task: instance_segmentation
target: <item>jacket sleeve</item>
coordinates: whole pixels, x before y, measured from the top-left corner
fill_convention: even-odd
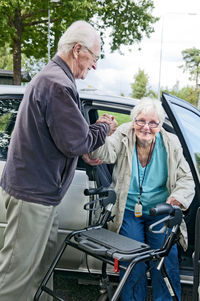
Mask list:
[[[79,108],[80,105],[78,95],[79,94],[75,95],[73,90],[60,85],[54,82],[54,88],[51,87],[51,93],[50,99],[47,106],[46,117],[47,124],[52,138],[58,149],[67,156],[70,157],[78,156],[92,151],[97,148],[101,146],[105,141],[106,136],[109,130],[109,126],[105,123],[98,124],[94,124],[89,126],[85,120]]]
[[[122,135],[119,128],[112,134],[112,135],[106,138],[105,144],[94,151],[89,155],[93,158],[98,158],[102,160],[104,164],[114,164],[116,161],[119,153],[121,149],[122,144],[121,139],[122,141]]]
[[[174,169],[175,167],[174,177],[175,175],[175,181],[172,181],[171,187],[171,191],[170,196],[172,196],[179,201],[182,205],[184,210],[188,209],[192,201],[195,194],[195,186],[191,171],[189,165],[185,159],[183,153],[182,148],[179,141],[177,137],[176,138],[176,149],[174,149],[174,153],[173,164],[175,164]]]

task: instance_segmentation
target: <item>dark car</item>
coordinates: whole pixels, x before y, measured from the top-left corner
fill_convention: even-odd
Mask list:
[[[196,193],[190,208],[184,213],[188,231],[189,246],[186,252],[179,248],[181,283],[189,284],[193,284],[193,266],[192,255],[194,251],[195,237],[195,219],[197,210],[200,204],[200,111],[185,101],[163,92],[162,99],[162,103],[166,113],[166,118],[163,127],[168,131],[177,135],[183,147],[184,155],[190,166],[196,187]],[[84,204],[90,199],[83,193],[84,189],[96,187],[101,184],[108,186],[111,179],[112,166],[103,166],[96,172],[98,176],[92,177],[90,171],[80,157],[73,182],[58,208],[59,218],[59,233],[58,248],[66,235],[73,230],[81,228],[93,223],[96,218],[96,215],[91,215],[83,209]],[[106,95],[95,91],[80,91],[81,107],[82,113],[89,124],[94,123],[98,117],[106,111],[110,114],[115,115],[119,123],[130,121],[130,112],[137,102],[137,100],[130,98]],[[24,88],[16,86],[0,86],[0,172],[2,172],[7,156],[7,152],[18,109],[24,92]],[[86,258],[85,254],[77,250],[69,249],[64,255],[58,265],[58,269],[80,272],[88,272],[88,267],[92,273],[100,273],[101,267],[98,261],[93,258]],[[3,240],[3,231],[6,226],[4,204],[0,201],[0,247],[2,246]],[[112,267],[109,272],[113,274]],[[100,177],[103,172],[104,177]]]

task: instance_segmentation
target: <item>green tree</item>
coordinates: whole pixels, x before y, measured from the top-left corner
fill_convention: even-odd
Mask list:
[[[157,99],[158,98],[158,94],[153,90],[150,88],[148,88],[148,91],[146,96],[150,97],[151,98],[156,98]]]
[[[157,94],[153,91],[149,85],[148,86],[149,77],[144,71],[144,70],[139,69],[137,74],[135,74],[134,78],[135,82],[131,84],[132,90],[132,95],[131,95],[133,98],[140,99],[144,97],[157,98]]]
[[[33,57],[27,58],[22,52],[21,62],[22,70],[27,71],[32,78],[43,66],[44,66],[46,61],[45,58],[38,60]],[[13,64],[13,57],[11,52],[10,51],[9,47],[0,47],[0,69],[8,70],[12,70]],[[33,67],[34,65],[34,69]]]
[[[5,45],[5,47],[1,47],[0,50],[0,69],[12,70],[12,57],[10,53],[10,49],[9,49],[8,45]]]
[[[196,152],[195,155],[195,157],[197,165],[199,171],[200,173],[200,153]]]
[[[40,1],[32,0],[0,0],[0,28],[1,32],[0,39],[1,46],[4,47],[7,42],[13,56],[14,84],[21,84],[21,54],[24,53],[28,58],[32,57],[36,59],[47,58],[48,15],[49,9],[51,13],[50,41],[51,45],[51,56],[55,53],[57,43],[61,35],[68,26],[74,21],[80,19],[88,21],[101,31],[101,36],[104,37],[106,28],[111,28],[110,34],[112,51],[119,49],[120,45],[130,45],[141,40],[145,34],[148,38],[154,30],[152,25],[159,19],[151,15],[154,6],[152,0],[139,0],[135,1],[129,0],[61,0],[44,0]]]
[[[28,58],[23,54],[22,55],[22,70],[27,71],[31,77],[31,78],[35,75],[43,68],[47,61],[46,58],[37,59],[32,56]]]
[[[140,99],[146,96],[148,80],[148,76],[149,75],[145,74],[144,70],[139,69],[138,73],[136,75],[135,73],[134,80],[135,80],[133,84],[131,84],[132,90],[132,97],[138,99]]]
[[[196,106],[198,105],[198,91],[195,87],[187,86],[180,89],[179,86],[179,82],[177,81],[175,85],[172,88],[172,89],[165,88],[163,91],[178,97]]]
[[[184,71],[188,71],[190,74],[190,80],[195,80],[196,86],[196,90],[198,90],[198,84],[200,72],[200,49],[196,49],[195,47],[193,48],[186,49],[181,52],[183,57],[184,62],[185,60],[185,65],[180,66]]]

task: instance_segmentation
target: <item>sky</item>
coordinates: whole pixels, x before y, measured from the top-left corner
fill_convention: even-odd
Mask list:
[[[76,85],[80,88],[93,88],[116,95],[123,93],[126,97],[130,95],[132,90],[131,85],[134,81],[134,75],[137,74],[139,69],[143,70],[149,76],[149,84],[154,91],[158,93],[159,88],[172,88],[178,81],[180,88],[188,85],[193,86],[195,83],[189,80],[189,74],[184,72],[179,66],[184,64],[182,57],[181,51],[186,49],[195,47],[200,49],[200,0],[154,0],[155,9],[151,13],[161,19],[154,25],[155,32],[151,34],[150,38],[143,38],[141,43],[130,46],[123,46],[119,49],[123,52],[123,56],[117,51],[110,53],[109,40],[106,40],[104,50],[105,58],[98,61],[97,70],[91,70],[85,80],[78,80]]]

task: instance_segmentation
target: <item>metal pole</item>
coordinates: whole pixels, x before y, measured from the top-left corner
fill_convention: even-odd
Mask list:
[[[48,4],[48,61],[50,61],[50,4]]]
[[[161,75],[162,67],[161,69],[162,65],[162,61],[163,47],[163,40],[164,24],[164,14],[163,16],[161,30],[161,37],[160,52],[160,56],[159,71],[159,76],[158,91],[158,100],[160,100],[160,96],[161,84]]]

